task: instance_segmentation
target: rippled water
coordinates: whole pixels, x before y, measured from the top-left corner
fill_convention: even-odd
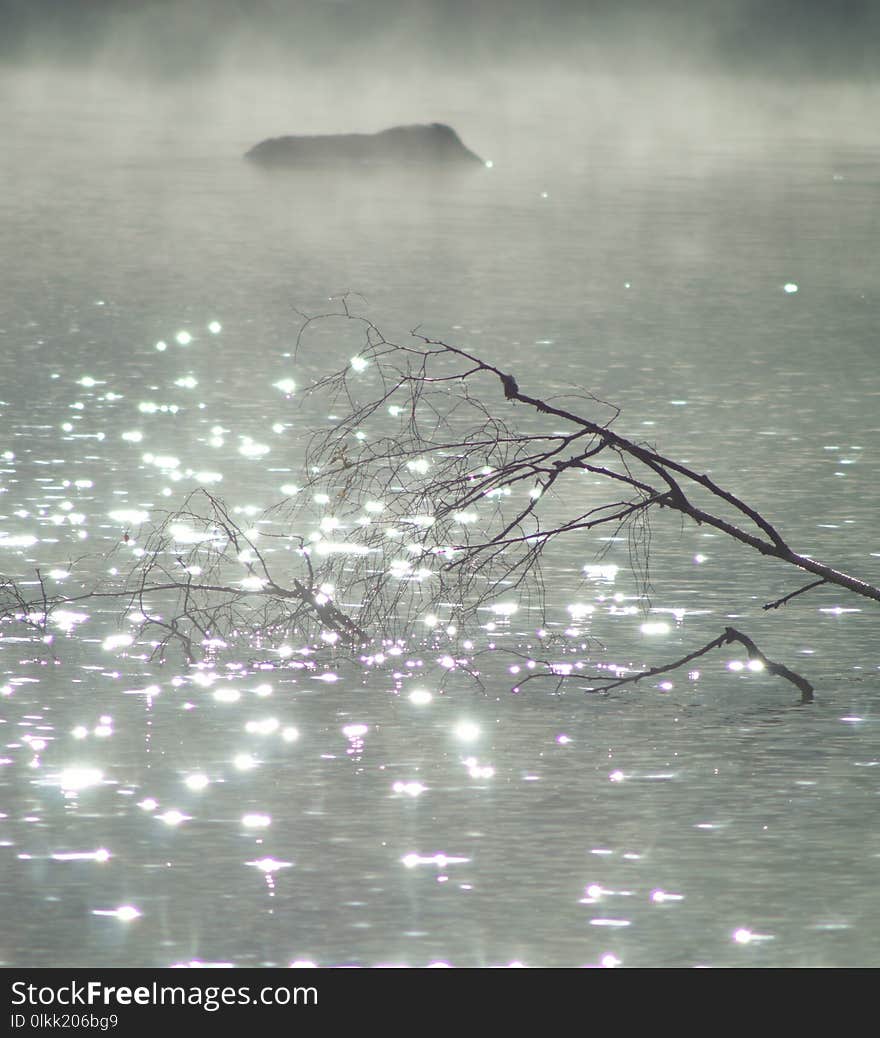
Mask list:
[[[625,662],[658,663],[711,639],[731,621],[817,685],[817,703],[803,708],[786,684],[730,666],[737,652],[706,657],[696,671],[604,699],[533,682],[514,696],[508,655],[480,656],[484,688],[436,663],[450,648],[412,643],[381,666],[293,670],[279,658],[257,670],[246,653],[197,668],[152,662],[110,603],[56,634],[53,658],[10,636],[3,640],[0,682],[0,960],[7,965],[333,964],[855,966],[880,962],[878,903],[872,892],[880,849],[875,819],[880,780],[877,643],[872,608],[827,590],[766,615],[760,605],[798,586],[790,575],[703,532],[659,518],[652,551],[653,613],[638,610],[624,544],[610,547],[616,579],[582,579],[598,545],[568,544],[548,561],[552,607],[589,603],[596,611],[573,621],[572,645],[592,635]],[[339,182],[263,175],[237,158],[251,141],[236,124],[185,137],[157,118],[91,100],[92,107],[19,97],[3,114],[7,190],[0,202],[7,267],[2,292],[0,566],[5,573],[65,586],[131,560],[141,519],[207,484],[244,520],[277,501],[297,477],[308,425],[284,386],[306,384],[335,360],[333,339],[293,359],[297,308],[320,312],[333,292],[362,292],[368,314],[393,336],[416,325],[504,361],[524,386],[549,392],[579,385],[624,406],[619,428],[711,473],[776,519],[798,547],[879,582],[880,548],[876,535],[880,375],[876,363],[876,147],[809,140],[696,140],[642,151],[559,144],[559,127],[520,127],[534,136],[526,161],[508,141],[492,169],[462,180]],[[503,648],[535,643],[536,618],[526,608],[474,636]],[[465,143],[484,153],[475,121]]]

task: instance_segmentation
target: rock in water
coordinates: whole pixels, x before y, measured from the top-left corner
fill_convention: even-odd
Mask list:
[[[452,128],[442,124],[434,123],[427,125],[398,126],[373,134],[338,134],[314,136],[285,136],[264,140],[248,151],[244,157],[263,165],[306,168],[409,167],[448,168],[465,166],[484,165],[483,161],[466,147]]]

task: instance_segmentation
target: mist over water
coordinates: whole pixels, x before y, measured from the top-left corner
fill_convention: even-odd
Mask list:
[[[205,484],[246,518],[279,501],[299,478],[305,440],[327,416],[303,412],[282,385],[303,386],[349,358],[353,344],[338,331],[317,333],[294,359],[297,313],[333,309],[329,297],[348,291],[390,338],[417,326],[494,359],[541,395],[582,387],[623,407],[619,428],[716,477],[777,521],[799,548],[877,583],[878,367],[876,82],[863,74],[870,7],[844,26],[812,4],[789,33],[783,4],[756,22],[750,5],[717,5],[696,21],[683,3],[663,17],[642,6],[560,4],[541,20],[517,4],[509,21],[450,5],[334,5],[283,17],[269,4],[209,26],[198,4],[72,16],[65,5],[40,5],[45,20],[9,14],[0,85],[2,282],[0,286],[0,573],[31,580],[36,566],[60,583],[76,557],[85,583],[131,561],[142,521]],[[721,654],[697,671],[605,700],[536,684],[513,696],[507,656],[482,657],[484,689],[439,664],[454,643],[412,641],[384,666],[293,669],[272,645],[264,671],[243,648],[199,668],[153,662],[111,605],[56,631],[57,666],[7,629],[0,644],[0,961],[5,965],[352,964],[837,966],[878,964],[880,929],[873,880],[880,847],[869,829],[878,790],[877,648],[872,610],[828,590],[766,615],[761,604],[794,588],[791,577],[699,530],[658,518],[652,550],[652,602],[640,600],[625,544],[571,543],[547,560],[551,612],[568,618],[572,647],[595,637],[628,665],[670,660],[735,623],[818,687],[815,707],[793,707],[791,690]],[[275,135],[359,132],[434,121],[450,124],[489,167],[450,176],[411,172],[353,175],[265,171],[242,159],[257,141]],[[536,619],[526,607],[477,632],[477,648],[534,644]],[[600,549],[609,572],[584,575]]]

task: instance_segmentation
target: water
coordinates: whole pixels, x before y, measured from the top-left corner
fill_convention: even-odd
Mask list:
[[[510,655],[480,656],[483,688],[436,663],[451,646],[411,647],[386,666],[253,669],[253,652],[227,654],[212,667],[150,662],[148,645],[106,642],[132,628],[108,602],[44,652],[8,636],[2,648],[0,783],[0,960],[7,965],[333,964],[863,966],[880,961],[874,879],[880,847],[872,825],[880,777],[876,698],[880,681],[871,607],[826,589],[769,615],[760,606],[799,585],[797,578],[706,533],[659,516],[652,551],[652,614],[610,609],[614,593],[636,602],[624,544],[605,559],[622,567],[613,583],[580,580],[598,545],[577,540],[547,560],[552,609],[586,601],[598,607],[569,640],[600,639],[618,661],[653,664],[696,648],[732,622],[817,685],[817,703],[803,708],[785,683],[727,665],[742,655],[732,650],[699,660],[698,669],[603,698],[535,681],[513,696]],[[329,333],[293,358],[298,309],[321,313],[335,292],[362,292],[365,311],[394,337],[417,325],[504,363],[526,387],[549,393],[579,385],[624,407],[619,429],[707,471],[777,520],[797,547],[878,582],[876,209],[878,141],[824,128],[647,137],[639,147],[585,117],[573,127],[531,113],[508,119],[505,132],[463,110],[451,113],[469,145],[496,165],[468,179],[338,181],[266,175],[238,159],[257,137],[296,126],[197,115],[95,89],[77,94],[12,92],[2,114],[4,139],[2,335],[2,570],[23,579],[78,565],[65,587],[126,565],[140,541],[137,514],[170,508],[204,482],[246,522],[297,480],[309,423],[277,383],[292,378],[300,388],[352,352]],[[525,609],[475,638],[506,649],[535,643],[535,617]],[[666,634],[641,634],[645,620],[669,624]]]

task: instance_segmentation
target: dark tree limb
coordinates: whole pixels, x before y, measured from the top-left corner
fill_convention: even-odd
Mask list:
[[[772,602],[766,604],[762,607],[765,611],[779,608],[798,596],[827,583],[827,580],[823,577],[804,586]]]
[[[725,632],[727,642],[739,642],[745,647],[750,659],[760,661],[767,671],[772,674],[783,678],[794,684],[801,692],[801,703],[813,703],[814,693],[813,686],[804,678],[791,670],[787,666],[770,660],[755,644],[748,636],[731,627],[726,627]]]
[[[344,296],[336,312],[302,317],[294,355],[301,353],[310,329],[336,320],[361,331],[358,355],[344,367],[318,380],[304,396],[320,408],[304,461],[301,492],[266,511],[256,533],[239,524],[222,501],[201,489],[152,527],[127,573],[112,584],[74,595],[50,595],[38,570],[39,597],[34,599],[13,579],[0,584],[0,616],[40,631],[61,605],[114,598],[161,635],[158,651],[175,641],[190,655],[199,642],[248,637],[264,645],[291,638],[357,645],[369,639],[394,639],[426,617],[463,632],[478,622],[479,612],[508,595],[547,614],[542,564],[547,553],[604,533],[597,557],[612,539],[627,535],[632,570],[648,595],[651,519],[661,508],[715,530],[755,552],[812,575],[812,582],[764,607],[772,610],[825,583],[880,603],[880,587],[794,550],[774,522],[713,478],[615,430],[619,409],[588,392],[534,396],[509,372],[470,351],[413,331],[411,340],[399,345],[386,339],[372,321],[353,312]],[[796,684],[807,702],[813,690],[800,676],[764,657],[750,639],[729,627],[722,637],[675,662],[625,679],[627,683],[677,668],[726,641],[738,641],[772,673]],[[190,527],[193,536],[180,542],[174,524]],[[530,410],[531,425],[521,430],[516,422]],[[328,402],[339,417],[327,424]]]
[[[723,633],[698,649],[668,663],[621,676],[612,677],[600,674],[587,676],[580,672],[560,672],[559,666],[541,660],[547,671],[528,675],[512,689],[517,692],[529,681],[552,678],[561,683],[568,679],[580,682],[587,680],[593,682],[583,690],[594,693],[606,693],[618,688],[648,680],[679,669],[723,646],[737,642],[744,646],[750,660],[758,661],[769,673],[783,678],[794,684],[801,693],[801,703],[813,703],[815,689],[805,678],[783,665],[770,660],[747,635],[732,627],[726,627]]]

